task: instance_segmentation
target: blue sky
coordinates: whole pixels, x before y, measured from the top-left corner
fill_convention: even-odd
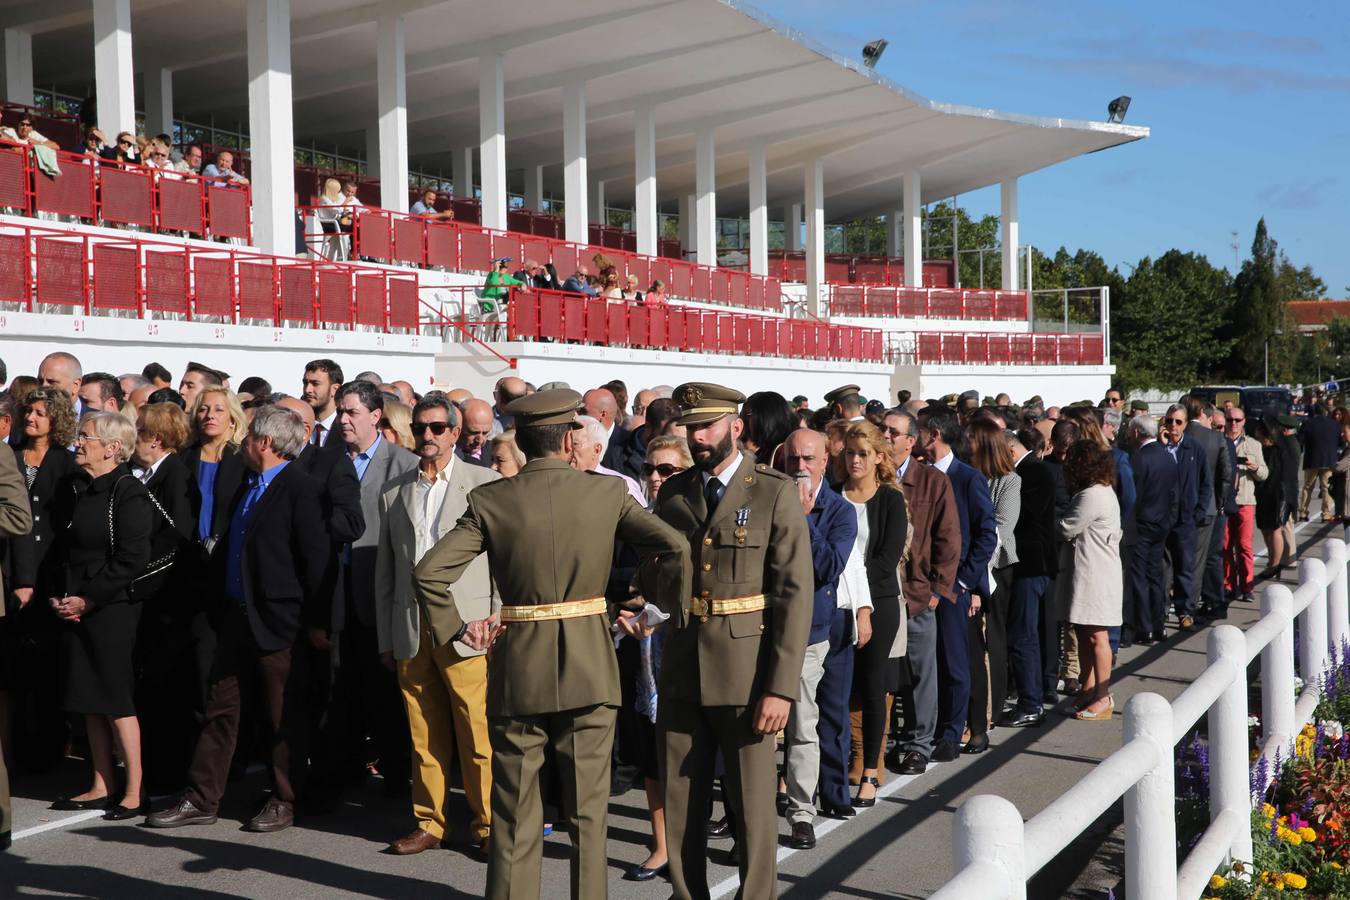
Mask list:
[[[1020,113],[1081,119],[1105,119],[1108,100],[1124,93],[1133,98],[1126,122],[1151,127],[1149,139],[1067,162],[1023,178],[1020,192],[1022,240],[1050,253],[1060,245],[1098,250],[1113,266],[1176,248],[1203,253],[1215,264],[1234,269],[1233,231],[1245,259],[1257,219],[1264,215],[1272,235],[1296,265],[1311,264],[1335,299],[1350,295],[1350,5],[1322,0],[1298,4],[1135,1],[1124,3],[873,0],[758,0],[761,9],[841,52],[859,56],[863,43],[881,36],[891,41],[877,71],[930,99]],[[960,198],[973,214],[998,213],[996,188]]]

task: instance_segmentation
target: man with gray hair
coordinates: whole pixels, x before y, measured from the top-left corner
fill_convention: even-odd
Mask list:
[[[1149,644],[1162,639],[1167,601],[1167,594],[1163,558],[1168,536],[1177,520],[1179,499],[1179,468],[1166,447],[1158,439],[1158,426],[1152,416],[1132,417],[1125,425],[1122,442],[1130,452],[1136,496],[1133,521],[1133,551],[1130,568],[1131,593],[1134,599],[1134,619],[1125,623],[1134,630],[1134,643]]]
[[[585,415],[578,415],[576,421],[582,425],[582,436],[574,442],[570,461],[573,468],[579,471],[588,472],[620,478],[624,481],[630,494],[637,502],[645,507],[646,499],[639,484],[631,477],[602,465],[601,460],[604,454],[605,430],[603,424],[596,418]]]
[[[293,825],[295,800],[303,784],[308,724],[302,697],[307,693],[304,664],[291,656],[302,631],[325,636],[332,616],[328,598],[319,592],[329,551],[321,501],[322,486],[293,463],[305,446],[305,424],[295,411],[274,405],[257,407],[241,450],[252,475],[233,510],[224,541],[211,556],[212,581],[223,585],[224,595],[204,721],[190,767],[188,789],[172,806],[148,817],[146,825],[160,829],[215,822],[237,742],[245,697],[262,696],[264,727],[269,735],[272,792],[262,809],[247,825],[249,831],[274,832]]]

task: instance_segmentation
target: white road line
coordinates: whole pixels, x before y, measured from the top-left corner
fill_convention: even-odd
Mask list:
[[[869,808],[861,809],[855,817],[848,819],[817,819],[821,824],[814,830],[818,840],[840,827],[856,822],[868,814],[880,809],[880,805]],[[876,797],[879,801],[897,792],[906,785],[926,775],[896,776],[888,771],[888,780],[884,786],[877,791]],[[736,890],[740,886],[739,874],[737,873],[712,886],[709,895],[712,900],[722,897]],[[802,851],[788,847],[780,847],[777,852],[777,860],[780,864],[786,859]],[[929,772],[944,765],[929,763]]]
[[[101,809],[83,811],[75,815],[52,821],[12,833],[12,840],[16,841],[45,832],[100,818],[104,815],[105,811]]]

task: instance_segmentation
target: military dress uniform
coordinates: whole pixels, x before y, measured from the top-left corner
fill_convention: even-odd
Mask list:
[[[741,898],[767,898],[775,895],[777,841],[775,736],[757,734],[753,727],[759,701],[766,693],[796,701],[813,608],[814,578],[808,527],[794,482],[745,453],[733,450],[732,463],[719,477],[695,468],[672,477],[661,488],[656,514],[689,538],[693,567],[694,590],[685,602],[670,610],[660,683],[657,721],[665,781],[666,827],[672,885],[677,898],[708,898],[706,863],[706,815],[710,801],[716,752],[721,751],[725,767],[723,785],[735,812],[740,860]],[[673,394],[684,411],[679,423],[696,427],[736,413],[741,393],[715,385],[686,383]]]
[[[415,593],[430,610],[437,644],[461,638],[467,627],[455,609],[452,587],[479,553],[485,552],[502,604],[500,619],[506,629],[493,646],[488,663],[487,712],[493,757],[487,898],[526,900],[539,896],[544,821],[538,777],[548,743],[554,747],[561,776],[563,801],[572,841],[571,897],[603,898],[607,891],[606,823],[614,729],[620,689],[614,645],[604,596],[616,538],[636,550],[650,575],[652,596],[659,607],[689,593],[689,550],[685,537],[634,502],[621,479],[602,479],[572,469],[563,457],[532,458],[517,476],[480,485],[468,494],[467,509],[454,528],[429,550],[414,570]],[[571,390],[551,390],[518,399],[506,407],[518,429],[574,423],[582,397]]]
[[[25,481],[18,468],[17,459],[13,453],[0,451],[0,538],[17,536],[28,533],[32,526],[32,516]],[[11,843],[11,802],[8,776],[4,761],[3,748],[0,748],[0,851],[8,849]],[[0,618],[4,617],[3,587],[0,583]]]

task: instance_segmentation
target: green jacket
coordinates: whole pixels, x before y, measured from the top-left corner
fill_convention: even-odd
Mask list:
[[[487,277],[484,287],[481,292],[486,308],[495,309],[495,303],[487,304],[492,301],[505,300],[509,294],[509,286],[524,286],[525,283],[508,274],[503,274],[494,269]]]
[[[611,571],[615,539],[633,548],[648,571],[652,594],[661,607],[679,606],[679,597],[688,597],[691,579],[688,545],[683,536],[634,501],[621,478],[599,478],[572,469],[564,459],[532,459],[517,476],[481,485],[468,493],[468,508],[453,530],[428,551],[412,573],[417,596],[430,608],[439,608],[441,621],[457,630],[460,621],[450,589],[480,552],[485,552],[503,606],[544,604],[604,597]],[[601,704],[615,706],[620,704],[620,686],[609,616],[597,615],[573,619],[510,623],[488,657],[487,709],[489,717],[546,714]]]

